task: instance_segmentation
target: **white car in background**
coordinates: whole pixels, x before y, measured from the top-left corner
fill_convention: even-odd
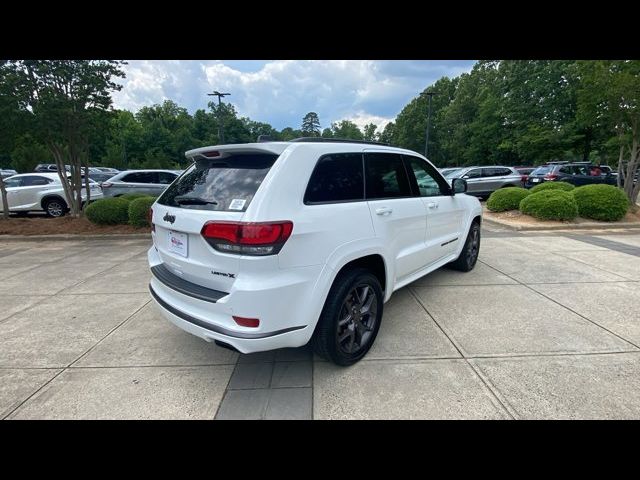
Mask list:
[[[44,211],[49,217],[60,217],[65,215],[69,209],[69,203],[64,192],[58,173],[30,173],[14,175],[3,180],[7,191],[7,199],[10,212],[21,212]],[[90,193],[90,201],[97,200],[103,198],[103,193],[98,183],[89,179]],[[86,192],[83,186],[82,195],[83,201],[86,201]],[[4,209],[1,196],[0,197],[0,210]]]

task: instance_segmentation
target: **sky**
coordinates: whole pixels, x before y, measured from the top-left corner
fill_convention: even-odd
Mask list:
[[[125,67],[126,78],[122,81],[123,89],[113,95],[114,107],[131,111],[169,99],[186,108],[192,115],[198,108],[207,108],[207,102],[214,98],[205,95],[215,90],[232,93],[222,101],[233,103],[240,117],[245,115],[255,121],[265,122],[280,130],[285,127],[300,128],[303,116],[310,111],[318,113],[322,129],[329,127],[332,122],[349,119],[361,127],[372,122],[381,129],[398,114],[405,105],[427,87],[443,76],[454,77],[470,71],[475,60],[386,60],[348,60],[332,61],[310,60],[157,60],[130,60]]]

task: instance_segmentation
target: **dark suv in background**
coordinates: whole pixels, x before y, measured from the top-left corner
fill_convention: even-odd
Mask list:
[[[591,184],[602,184],[617,185],[617,176],[608,165],[595,165],[588,162],[551,162],[539,167],[528,175],[525,185],[527,189],[544,182],[553,181],[564,182],[579,186]]]

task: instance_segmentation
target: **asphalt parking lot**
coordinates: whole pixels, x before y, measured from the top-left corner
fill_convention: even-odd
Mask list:
[[[640,232],[520,233],[484,227],[478,267],[468,274],[442,269],[395,293],[386,308],[379,336],[366,359],[349,368],[336,367],[313,356],[306,347],[244,356],[205,342],[174,327],[154,311],[147,288],[149,274],[146,262],[147,240],[0,241],[0,418],[7,419],[420,419],[640,419]]]

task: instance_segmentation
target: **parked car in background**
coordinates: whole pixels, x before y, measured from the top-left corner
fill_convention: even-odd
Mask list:
[[[528,176],[538,167],[523,166],[521,167],[517,166],[515,167],[514,167],[517,172],[521,174],[522,186],[524,187],[528,178]]]
[[[30,173],[26,174],[18,174],[4,180],[7,193],[7,199],[10,212],[19,212],[24,213],[34,211],[44,211],[48,216],[59,217],[67,214],[69,204],[59,177],[58,173]],[[98,183],[89,179],[90,193],[90,202],[104,197]],[[86,195],[84,187],[82,193],[82,197],[86,202]],[[0,196],[0,210],[4,207]]]
[[[94,167],[89,167],[89,178],[99,183],[103,183],[104,181],[108,180],[118,173],[105,172]],[[84,168],[83,171],[84,174]]]
[[[595,165],[588,162],[552,162],[536,168],[529,176],[525,185],[526,188],[531,188],[536,185],[549,181],[554,181],[565,182],[577,186],[592,184],[602,184],[617,185],[617,177],[609,166],[603,165]]]
[[[155,196],[159,196],[179,175],[176,171],[155,169],[153,170],[129,170],[121,172],[117,174],[101,184],[103,191],[105,197],[117,197],[129,193],[141,193]]]
[[[57,165],[55,164],[39,164],[35,167],[34,172],[57,172]],[[71,168],[67,166],[67,171]]]
[[[120,170],[114,168],[106,167],[89,167],[98,170],[104,173],[110,173],[113,175],[114,175],[120,172]]]
[[[312,344],[317,354],[340,365],[350,365],[364,357],[374,341],[383,318],[383,305],[395,291],[446,264],[465,272],[472,270],[478,258],[482,209],[477,199],[464,194],[467,182],[456,178],[450,186],[431,163],[413,151],[365,142],[315,138],[290,141],[214,146],[186,152],[193,165],[161,195],[152,208],[152,245],[147,254],[152,274],[150,292],[158,308],[167,319],[191,334],[246,353]]]
[[[467,193],[482,198],[487,197],[494,191],[505,187],[522,186],[521,174],[512,167],[500,166],[476,166],[474,167],[467,167],[447,173],[445,177],[450,181],[455,178],[465,179],[468,186]]]
[[[16,170],[8,169],[0,169],[0,175],[3,179],[6,178],[10,177],[17,174],[17,172]]]

